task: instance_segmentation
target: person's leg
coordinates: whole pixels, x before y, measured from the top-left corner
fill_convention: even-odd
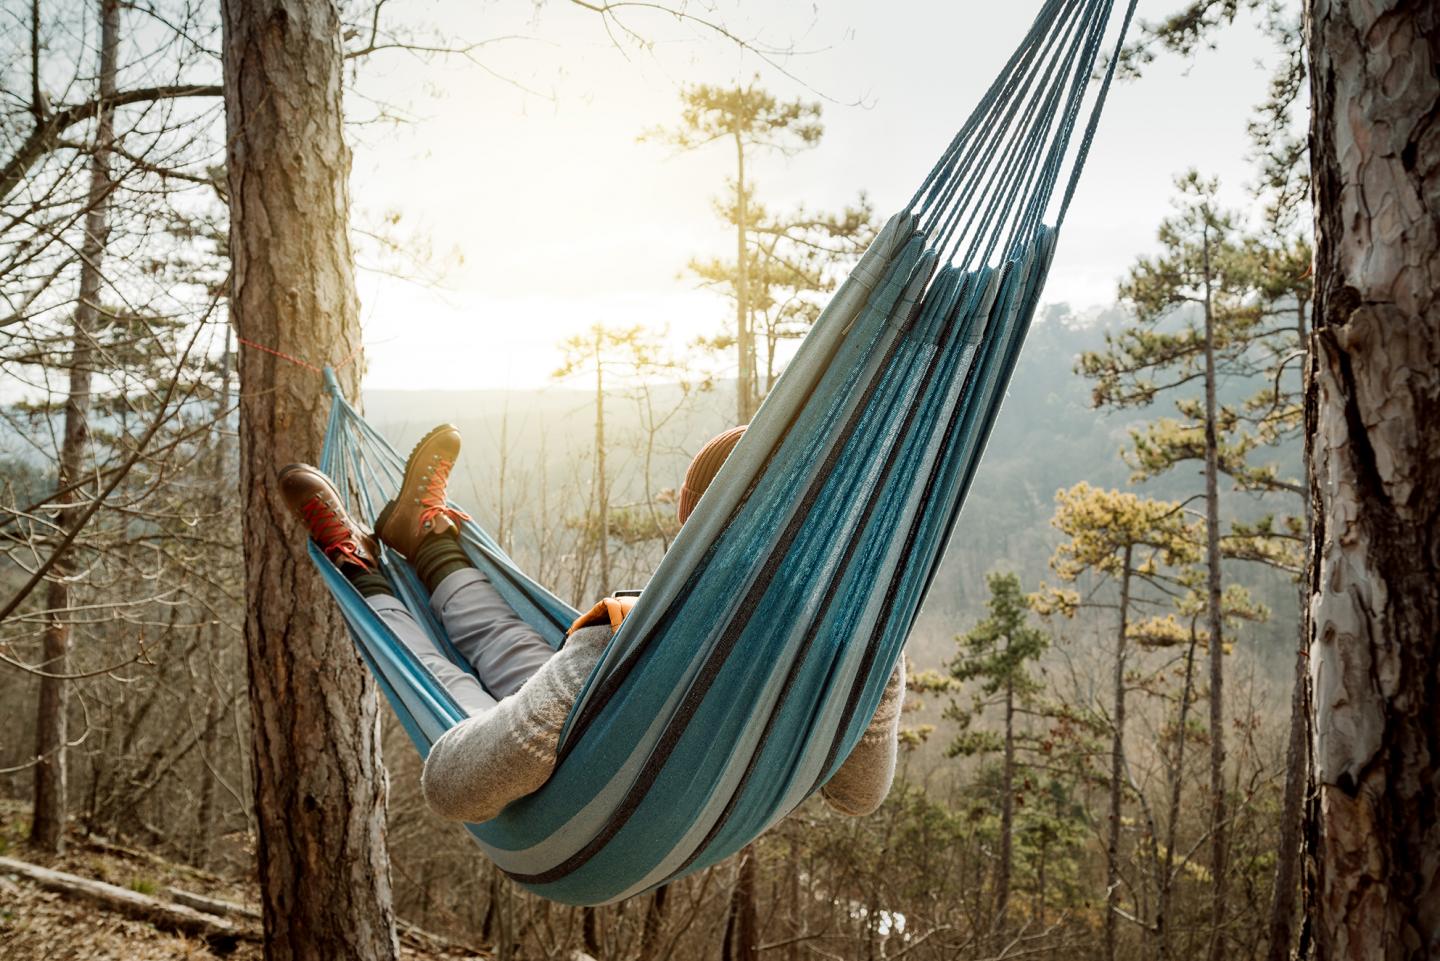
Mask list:
[[[453,645],[474,668],[488,690],[499,699],[514,693],[554,654],[554,649],[511,609],[485,575],[471,564],[457,538],[451,533],[427,535],[416,550],[413,562],[421,579],[431,594],[431,602]]]
[[[459,454],[461,443],[458,428],[443,424],[426,434],[410,453],[400,488],[403,493],[383,508],[376,525],[379,538],[411,562],[432,598],[432,604],[455,647],[472,665],[487,689],[498,698],[513,694],[553,653],[553,649],[512,611],[481,572],[472,566],[459,541],[459,523],[468,517],[448,504],[448,478]]]
[[[325,475],[309,465],[295,464],[283,468],[278,479],[284,497],[311,537],[403,643],[441,683],[468,713],[477,714],[497,704],[475,678],[451,662],[433,642],[391,590],[389,583],[379,572],[377,549],[371,536],[350,516],[338,491]]]
[[[377,593],[366,597],[366,601],[400,640],[442,685],[465,711],[472,716],[483,713],[496,705],[496,699],[490,695],[476,678],[453,663],[433,642],[398,598],[388,593]]]
[[[500,699],[513,694],[555,653],[555,649],[511,609],[485,575],[473,566],[449,574],[432,593],[432,606],[441,619],[452,643],[473,667],[491,693]]]

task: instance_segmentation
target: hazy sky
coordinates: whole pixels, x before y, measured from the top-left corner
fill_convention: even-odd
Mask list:
[[[783,63],[803,84],[707,32],[660,16],[636,16],[628,22],[654,42],[648,50],[611,40],[598,17],[562,0],[435,4],[407,0],[396,21],[426,24],[458,43],[487,40],[474,56],[421,62],[399,53],[368,67],[351,110],[368,110],[365,98],[402,109],[412,123],[361,127],[356,138],[352,196],[362,221],[398,212],[398,235],[427,237],[444,269],[439,287],[423,288],[374,271],[361,278],[370,388],[527,388],[549,384],[558,341],[595,323],[663,326],[677,342],[719,329],[733,308],[683,275],[688,258],[733,252],[733,240],[711,206],[734,166],[732,154],[719,144],[689,155],[636,137],[678,117],[680,85],[691,82],[729,83],[756,75],[780,96],[824,99],[825,136],[819,148],[792,158],[758,156],[753,173],[760,199],[773,207],[837,208],[866,190],[882,217],[903,206],[1028,25],[1039,0],[1003,3],[951,0],[718,3],[711,12],[692,2],[690,11],[723,21],[737,35],[802,51]],[[1174,175],[1191,166],[1222,178],[1230,204],[1247,204],[1246,121],[1278,54],[1248,22],[1192,63],[1163,57],[1141,81],[1116,85],[1062,239],[1045,298],[1082,308],[1111,301],[1117,278],[1138,253],[1152,248],[1156,223],[1168,213]],[[1177,0],[1141,0],[1138,16],[1156,18],[1174,8]]]

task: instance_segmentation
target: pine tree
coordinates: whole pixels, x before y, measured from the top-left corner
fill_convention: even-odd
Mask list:
[[[1016,574],[997,572],[986,577],[990,592],[989,615],[966,634],[957,638],[961,651],[949,665],[950,676],[960,683],[979,682],[968,708],[953,699],[943,716],[960,724],[962,730],[946,750],[950,756],[1001,752],[1000,811],[1000,852],[995,885],[995,935],[1002,946],[1007,936],[1015,837],[1016,778],[1019,766],[1017,737],[1018,713],[1032,702],[1041,687],[1029,668],[1049,647],[1046,633],[1028,624],[1029,607]],[[1003,711],[1002,732],[998,745],[991,734],[971,729],[975,718],[991,706]]]
[[[1260,394],[1246,405],[1247,413],[1259,416],[1257,433],[1264,443],[1274,443],[1271,427],[1292,435],[1301,431],[1298,376],[1309,348],[1306,311],[1309,302],[1312,254],[1307,213],[1311,183],[1307,139],[1295,133],[1294,113],[1304,108],[1309,69],[1301,11],[1295,4],[1256,0],[1189,0],[1169,16],[1142,24],[1138,38],[1126,48],[1122,60],[1127,70],[1138,74],[1160,48],[1188,57],[1217,45],[1216,35],[1232,25],[1241,12],[1258,13],[1261,27],[1279,52],[1266,92],[1247,127],[1258,174],[1255,195],[1264,204],[1265,216],[1260,235],[1244,244],[1261,269],[1255,286],[1263,301],[1275,306],[1288,302],[1295,312],[1299,336],[1292,347],[1267,351],[1270,363],[1262,376],[1276,386],[1274,401]],[[1267,926],[1267,961],[1288,961],[1296,932],[1301,801],[1309,777],[1305,722],[1308,677],[1305,614],[1307,604],[1302,600],[1296,627],[1302,639],[1295,656],[1291,718],[1275,879]],[[1303,548],[1309,537],[1308,466],[1292,489],[1305,504],[1278,523],[1269,517],[1247,532],[1235,524],[1223,550],[1293,572],[1304,591]],[[1295,386],[1279,389],[1286,375]]]
[[[1129,645],[1135,638],[1155,635],[1165,619],[1142,619],[1137,615],[1143,606],[1185,590],[1185,570],[1199,558],[1197,524],[1187,521],[1179,503],[1143,498],[1133,493],[1093,488],[1084,482],[1056,494],[1057,510],[1051,523],[1068,538],[1058,547],[1050,564],[1063,583],[1075,583],[1083,578],[1110,585],[1116,596],[1114,602],[1084,599],[1074,588],[1042,588],[1031,602],[1039,613],[1073,616],[1085,605],[1102,605],[1116,610],[1110,727],[1111,739],[1106,844],[1106,913],[1104,931],[1104,957],[1109,961],[1116,958],[1121,891],[1121,840],[1127,779],[1126,727]],[[1153,597],[1144,596],[1141,589],[1149,588]]]
[[[657,509],[659,497],[651,492],[653,461],[658,430],[687,405],[692,393],[710,389],[709,379],[689,379],[684,361],[666,350],[662,337],[639,326],[617,327],[595,324],[585,333],[567,338],[558,345],[563,362],[551,375],[559,381],[582,375],[593,379],[595,418],[592,453],[593,463],[589,500],[585,515],[568,520],[566,525],[579,534],[584,560],[577,568],[574,594],[578,604],[587,601],[590,556],[598,558],[600,592],[606,593],[624,586],[616,577],[647,577],[650,570],[632,570],[617,575],[615,549],[661,542],[666,547],[678,528],[671,508],[662,513]],[[638,403],[642,433],[640,452],[646,496],[644,504],[616,504],[611,501],[616,481],[608,459],[617,442],[607,431],[607,405],[627,397]],[[667,411],[657,410],[651,390],[651,380],[664,377],[680,388],[681,400]]]
[[[1139,261],[1120,286],[1120,296],[1135,310],[1136,324],[1108,338],[1106,350],[1082,354],[1078,370],[1095,381],[1093,401],[1097,407],[1149,406],[1162,394],[1172,395],[1179,418],[1163,417],[1132,433],[1132,449],[1128,456],[1137,480],[1168,472],[1184,462],[1199,460],[1203,466],[1205,598],[1205,626],[1209,638],[1210,844],[1213,890],[1211,959],[1219,952],[1227,901],[1228,813],[1225,787],[1224,636],[1220,475],[1243,473],[1250,444],[1238,433],[1241,412],[1217,399],[1222,376],[1249,373],[1252,347],[1272,333],[1263,311],[1257,310],[1235,218],[1216,204],[1218,184],[1192,170],[1178,179],[1177,214],[1162,222],[1159,231],[1162,253]]]
[[[120,21],[119,0],[100,0],[98,7],[101,30],[98,94],[101,102],[90,168],[90,182],[81,255],[82,263],[69,362],[69,386],[56,487],[63,492],[80,481],[89,440],[94,343],[99,327],[102,272],[109,232],[109,207],[112,191],[110,153],[113,137],[113,109],[106,100],[116,93]],[[63,560],[55,565],[56,577],[47,585],[46,606],[51,613],[44,635],[43,666],[38,703],[34,792],[31,843],[56,854],[63,849],[67,801],[68,687],[70,627],[66,619],[70,603],[70,565]],[[58,528],[68,531],[79,522],[80,510],[66,507],[57,515]],[[57,498],[63,505],[81,499],[70,489]]]
[[[278,466],[318,456],[330,406],[316,372],[265,351],[249,349],[239,355],[240,470],[247,605],[245,635],[248,658],[258,859],[267,958],[277,961],[335,957],[380,961],[398,957],[385,825],[386,778],[381,760],[376,686],[348,638],[343,619],[306,555],[305,530],[291,519],[274,481]],[[340,362],[359,353],[360,325],[349,224],[349,152],[343,127],[343,62],[340,9],[324,1],[222,0],[231,271],[230,305],[237,337],[312,364],[339,364],[338,378],[347,395],[358,400],[359,366]]]
[[[788,156],[817,146],[823,133],[820,103],[801,100],[782,101],[753,82],[731,88],[700,84],[682,89],[683,112],[678,128],[652,130],[641,137],[666,142],[688,151],[721,141],[735,149],[736,173],[728,197],[716,204],[720,214],[736,231],[736,259],[696,260],[689,266],[702,281],[727,287],[736,306],[734,335],[706,338],[701,344],[715,351],[734,349],[737,361],[737,424],[748,423],[775,377],[775,346],[779,340],[800,336],[818,314],[821,295],[834,287],[833,266],[860,255],[877,230],[869,204],[862,195],[858,204],[837,214],[813,214],[802,209],[775,217],[756,203],[748,166],[756,151],[765,150]],[[767,349],[763,383],[757,343],[757,320],[762,326]]]
[[[778,378],[782,342],[803,338],[822,312],[829,294],[839,285],[845,271],[873,241],[878,228],[870,202],[863,194],[857,203],[837,213],[813,213],[804,208],[774,213],[752,199],[747,206],[749,251],[746,266],[746,300],[751,319],[753,370],[756,401],[764,398]],[[734,292],[738,283],[737,263],[731,259],[692,259],[688,269],[704,283]],[[721,336],[700,339],[700,346],[718,352],[730,348],[732,338]],[[719,204],[718,210],[728,223],[737,224],[739,211],[734,204]]]

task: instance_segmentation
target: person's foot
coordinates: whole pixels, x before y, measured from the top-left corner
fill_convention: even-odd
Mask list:
[[[343,499],[330,480],[318,469],[306,464],[290,464],[280,471],[278,481],[284,500],[308,530],[310,536],[330,560],[347,573],[378,571],[379,550],[374,538],[351,517],[345,507]]]
[[[469,516],[448,506],[446,489],[449,475],[458,456],[461,442],[458,428],[446,423],[434,429],[417,444],[407,462],[402,487],[397,497],[385,506],[377,520],[376,533],[381,540],[412,562],[422,541],[431,534],[457,533],[458,522]]]

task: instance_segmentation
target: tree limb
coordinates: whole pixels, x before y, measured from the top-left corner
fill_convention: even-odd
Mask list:
[[[217,85],[193,85],[167,85],[139,88],[118,93],[108,98],[97,97],[86,102],[65,107],[48,114],[43,121],[38,123],[16,152],[0,170],[0,202],[7,200],[37,161],[56,146],[59,135],[65,130],[107,108],[165,100],[195,97],[217,97],[223,95],[223,88]]]

